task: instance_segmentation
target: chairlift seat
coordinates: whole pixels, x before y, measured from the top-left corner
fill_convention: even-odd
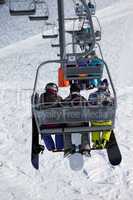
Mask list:
[[[33,0],[10,0],[9,3],[9,8],[10,14],[15,16],[22,15],[27,15],[34,14],[35,12],[36,7],[35,5],[35,1]]]
[[[84,20],[79,20],[78,18],[76,19],[74,17],[73,22],[71,18],[71,20],[67,20],[65,23],[65,31],[71,34],[73,34],[73,32],[76,32],[81,31],[81,30],[83,26]]]
[[[49,17],[48,8],[45,1],[37,1],[36,4],[36,12],[32,15],[29,16],[29,19],[33,21],[34,20],[48,20]]]
[[[57,28],[53,28],[55,29],[45,30],[42,35],[42,36],[44,39],[57,38],[58,36],[58,32]]]

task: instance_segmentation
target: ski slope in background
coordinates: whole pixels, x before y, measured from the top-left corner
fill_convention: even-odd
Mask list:
[[[37,34],[42,33],[46,26],[44,21],[36,21],[38,22],[29,21],[28,17],[26,16],[15,17],[11,17],[9,13],[9,6],[8,1],[10,0],[6,0],[7,3],[4,5],[0,5],[0,48],[1,48],[14,43],[18,41],[20,41]],[[47,0],[48,6],[50,9],[49,8],[50,17],[49,22],[55,22],[56,19],[57,21],[57,6],[56,4],[57,0]],[[65,0],[65,12],[66,16],[72,16],[74,12],[72,0],[67,1]],[[117,2],[121,0],[110,0],[99,1],[97,0],[98,3],[97,8],[97,9],[105,7]]]
[[[133,28],[132,24],[133,18],[133,5],[132,0],[126,1],[119,1],[115,3],[111,1],[112,5],[108,7],[99,10],[97,14],[101,22],[103,30],[102,40],[101,44],[106,62],[108,63],[117,92],[118,102],[116,125],[116,136],[123,156],[123,160],[120,166],[114,167],[110,166],[105,151],[93,152],[91,158],[84,158],[83,165],[79,162],[79,169],[73,168],[70,164],[68,159],[63,159],[63,154],[53,154],[46,151],[40,158],[40,171],[35,171],[31,165],[30,161],[31,141],[31,113],[30,98],[34,81],[37,65],[43,61],[49,59],[55,59],[57,53],[56,49],[51,49],[49,40],[42,40],[41,35],[36,35],[27,39],[14,43],[9,36],[9,46],[3,43],[5,47],[0,49],[0,110],[1,112],[0,119],[0,194],[1,200],[13,200],[17,199],[24,200],[26,199],[31,200],[82,200],[86,199],[101,200],[131,200],[133,195],[133,136],[132,132],[133,128],[132,118],[133,114],[133,61],[132,57],[133,47]],[[50,81],[57,78],[57,67],[46,69],[47,74],[49,73]],[[5,33],[0,34],[0,40],[4,42]],[[60,92],[64,97],[66,94],[61,90]],[[14,32],[14,38],[17,37],[17,32]]]

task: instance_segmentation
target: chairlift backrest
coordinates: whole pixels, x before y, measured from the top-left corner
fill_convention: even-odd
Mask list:
[[[99,80],[101,79],[103,75],[103,71],[104,65],[103,58],[100,49],[100,46],[98,46],[99,48],[98,48],[100,53],[100,57],[97,57],[97,56],[94,51],[94,55],[93,56],[92,52],[85,56],[85,55],[83,56],[82,54],[74,53],[70,53],[66,55],[66,63],[64,66],[64,71],[65,79],[68,80],[90,80],[95,79],[95,78]]]

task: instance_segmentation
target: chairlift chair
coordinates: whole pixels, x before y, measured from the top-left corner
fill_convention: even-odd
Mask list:
[[[57,38],[58,36],[58,30],[57,26],[56,26],[53,24],[49,26],[48,29],[43,30],[42,37],[42,38],[47,39]]]
[[[35,0],[36,8],[36,12],[32,15],[29,16],[29,19],[32,20],[48,20],[49,14],[48,7],[45,1],[43,0]]]
[[[46,65],[50,66],[54,63],[59,65],[63,65],[65,61],[63,62],[59,60],[51,60],[53,61],[48,61],[41,63],[38,67],[35,80],[33,92],[32,97],[32,116],[34,116],[38,132],[40,135],[47,134],[58,134],[63,133],[61,134],[68,133],[66,134],[75,133],[83,133],[97,131],[109,130],[113,130],[115,124],[116,102],[116,94],[110,75],[107,64],[104,61],[105,68],[107,72],[108,78],[110,81],[111,92],[114,99],[113,103],[114,104],[105,106],[103,105],[92,105],[88,103],[86,105],[86,100],[84,106],[80,104],[77,106],[63,105],[60,101],[60,105],[55,104],[50,106],[49,104],[45,103],[41,104],[36,102],[36,96],[40,96],[41,94],[38,89],[38,82],[39,74],[42,68],[43,68],[47,69]],[[113,125],[109,126],[103,126],[91,127],[88,122],[92,120],[111,120]]]
[[[25,15],[29,15],[34,14],[36,9],[35,0],[9,0],[9,8],[10,14],[14,16]]]
[[[95,60],[92,60],[91,55],[90,57],[91,52],[85,55],[86,54],[79,53],[73,52],[75,53],[70,53],[66,54],[66,62],[63,66],[64,73],[66,81],[67,80],[88,80],[95,79],[99,80],[101,79],[103,75],[104,65],[103,61],[103,57],[100,46],[101,45],[97,44],[98,53],[99,53],[98,61],[95,65]],[[95,51],[94,49],[93,51]]]
[[[38,81],[38,77],[41,70],[41,68],[46,67],[47,64],[51,65],[52,63],[59,64],[64,64],[59,60],[55,60],[51,61],[47,61],[40,64],[37,70],[34,86],[32,98],[32,105],[33,113],[35,117],[39,133],[40,132],[41,133],[51,132],[54,134],[58,133],[58,131],[64,133],[62,132],[70,133],[70,128],[68,128],[64,129],[67,123],[72,123],[72,122],[76,124],[78,122],[87,122],[90,120],[111,120],[114,122],[114,118],[116,106],[116,94],[111,80],[111,85],[113,93],[114,99],[114,104],[111,108],[107,106],[106,109],[101,106],[92,106],[88,104],[87,106],[81,107],[83,106],[78,106],[75,108],[67,106],[65,106],[57,107],[57,104],[50,106],[46,103],[44,102],[45,106],[46,105],[44,109],[42,109],[42,104],[35,104],[36,100],[35,99],[38,92],[37,87]],[[51,125],[49,124],[55,124],[59,128],[49,128],[47,125]],[[91,128],[93,127],[89,127],[86,131],[96,131],[97,127]],[[109,72],[107,64],[104,62],[107,73]],[[72,127],[71,131],[76,133],[75,128],[73,129]],[[108,74],[108,79],[110,79],[110,74]],[[108,127],[104,127],[104,129],[108,130]],[[72,112],[77,114],[73,115],[72,116]],[[85,130],[84,129],[80,132],[84,132]],[[112,128],[114,127],[114,123],[113,123]],[[61,125],[62,123],[63,127],[62,129]],[[100,126],[101,130],[103,127],[101,128]]]
[[[79,55],[73,54],[67,54],[67,62],[64,66],[64,72],[66,81],[67,80],[82,80],[99,79],[99,81],[102,77],[104,64],[103,65],[102,61],[101,59],[101,64],[94,66],[96,65],[89,64],[89,59],[87,58],[83,58],[78,54]]]
[[[81,49],[85,50],[87,48],[91,50],[94,48],[96,36],[92,26],[89,20],[84,18],[83,19],[79,19],[78,17],[78,19],[74,18],[72,22],[72,18],[71,21],[66,23],[65,22],[66,26],[65,30],[66,32],[71,34],[73,39],[77,44],[78,45],[79,45]]]
[[[75,34],[77,42],[78,42],[80,47],[84,50],[89,49],[90,51],[94,48],[95,44],[96,38],[95,32],[92,19],[91,11],[88,6],[86,2],[87,1],[81,0],[81,2],[82,3],[78,4],[81,8],[82,5],[82,9],[79,9],[84,11],[79,15],[77,16],[79,16],[79,20],[84,19],[84,22],[81,30]]]

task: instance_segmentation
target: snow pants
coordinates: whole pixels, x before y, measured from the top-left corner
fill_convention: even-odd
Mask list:
[[[47,149],[50,151],[57,149],[58,150],[62,150],[64,148],[63,135],[61,134],[56,134],[55,137],[55,143],[51,135],[47,134],[46,134],[42,136],[42,138],[45,144]]]
[[[111,133],[111,129],[110,131],[103,131],[101,136],[101,132],[97,131],[93,132],[92,135],[92,142],[95,143],[98,141],[99,143],[99,141],[103,141],[103,140],[107,142],[108,141],[109,141]],[[111,126],[112,125],[112,121],[110,120],[108,121],[91,121],[91,125],[92,127],[103,126]]]
[[[64,149],[71,149],[73,144],[72,143],[72,135],[70,134],[64,134]],[[81,143],[82,147],[84,147],[88,144],[90,144],[89,137],[90,136],[86,133],[82,134],[81,135]]]

